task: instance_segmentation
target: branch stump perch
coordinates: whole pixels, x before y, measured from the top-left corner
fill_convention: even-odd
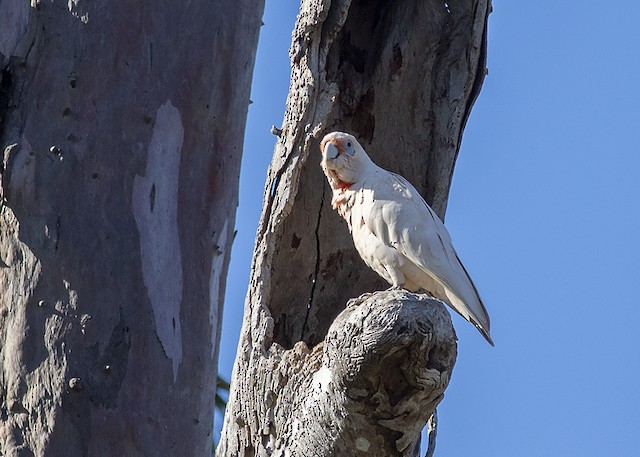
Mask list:
[[[449,315],[442,302],[426,296],[402,291],[382,291],[352,300],[332,324],[324,342],[310,351],[302,341],[288,351],[274,345],[266,358],[270,370],[264,378],[248,379],[239,388],[268,401],[262,405],[260,429],[262,434],[259,445],[272,456],[414,456],[420,441],[420,433],[442,398],[451,376],[457,353],[456,337]],[[226,434],[217,455],[241,455],[251,448],[258,456],[246,423],[227,416]]]

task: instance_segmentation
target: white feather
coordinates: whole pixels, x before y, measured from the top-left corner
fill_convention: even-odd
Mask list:
[[[355,145],[356,153],[352,158],[347,154],[340,154],[336,157],[323,156],[322,167],[332,184],[334,205],[349,223],[355,246],[365,263],[395,287],[403,287],[411,291],[426,290],[449,305],[477,328],[492,345],[490,334],[490,319],[474,284],[454,249],[450,236],[445,226],[412,185],[402,177],[376,166],[352,136],[337,131],[324,137],[323,144],[328,141],[336,144],[338,151],[342,142],[349,141]],[[341,182],[342,186],[335,187],[331,180]],[[343,177],[340,170],[349,170]],[[334,150],[325,146],[325,150]]]

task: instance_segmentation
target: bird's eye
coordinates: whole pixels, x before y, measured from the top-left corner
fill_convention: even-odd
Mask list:
[[[347,146],[350,147],[352,147],[352,145],[350,141],[348,143],[347,141]]]

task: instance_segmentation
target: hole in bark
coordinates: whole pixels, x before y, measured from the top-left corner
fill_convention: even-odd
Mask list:
[[[375,129],[375,118],[373,114],[374,109],[375,95],[373,88],[370,88],[361,98],[355,111],[353,118],[352,124],[354,131],[359,132],[360,141],[371,142],[373,137],[373,133]]]
[[[393,47],[392,56],[392,60],[390,68],[390,72],[392,77],[398,73],[402,67],[403,61],[403,55],[400,46],[397,42]]]
[[[427,365],[426,363],[427,368],[436,370],[441,373],[446,371],[448,366],[451,366],[450,357],[451,359],[451,352],[446,345],[446,347],[442,344],[437,344],[429,351]]]
[[[321,271],[322,278],[325,280],[334,277],[337,271],[341,271],[343,266],[343,252],[339,250],[330,254],[323,263]]]
[[[299,237],[294,233],[292,236],[291,248],[293,249],[297,249],[299,247],[301,240],[301,238]]]
[[[282,314],[276,319],[274,319],[274,328],[273,332],[274,340],[280,344],[287,349],[292,349],[293,345],[290,340],[292,339],[287,335],[290,333],[287,324],[287,314]]]
[[[365,51],[355,46],[351,42],[350,37],[351,35],[349,31],[346,31],[343,37],[344,41],[343,51],[340,56],[340,62],[341,66],[345,63],[350,63],[353,67],[355,71],[359,73],[363,73],[365,69],[365,65],[366,59]]]
[[[63,110],[62,115],[66,117],[67,116],[69,116],[72,112],[70,108],[69,107],[65,107]]]
[[[155,200],[156,190],[155,183],[154,183],[151,188],[150,193],[150,197],[149,195],[150,201],[150,211],[153,212],[154,210]],[[174,329],[175,327],[175,321],[174,323]]]
[[[262,434],[262,444],[265,449],[268,449],[271,436],[272,435],[266,434]]]
[[[75,79],[71,79],[69,83],[71,88],[76,88],[77,86],[77,80],[74,78]]]
[[[367,80],[373,75],[377,66],[380,62],[380,55],[387,41],[390,28],[389,21],[393,21],[395,15],[393,14],[398,2],[370,1],[353,1],[350,7],[349,14],[339,36],[332,44],[328,59],[332,59],[337,56],[338,62],[328,60],[328,72],[327,79],[336,81],[344,77],[346,72],[349,77],[347,66],[352,66],[351,77],[354,71],[359,74],[359,78]],[[352,82],[342,81],[351,86]]]
[[[4,97],[12,85],[12,75],[9,69],[9,67],[5,67],[0,73],[0,96],[4,102]]]
[[[383,389],[388,393],[388,400],[390,405],[395,406],[401,400],[408,397],[411,387],[407,382],[404,373],[407,364],[412,360],[405,351],[398,351],[398,352],[382,360],[380,364],[380,372],[385,373]]]

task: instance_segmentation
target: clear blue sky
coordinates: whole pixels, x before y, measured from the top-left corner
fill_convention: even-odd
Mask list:
[[[491,348],[471,326],[456,315],[453,320],[459,337],[459,355],[450,386],[439,409],[438,456],[511,457],[640,456],[640,202],[640,150],[636,136],[640,124],[640,1],[610,3],[577,1],[527,2],[496,0],[489,22],[488,76],[467,126],[453,181],[446,220],[456,248],[478,286],[490,314],[495,348]],[[268,1],[258,50],[244,152],[237,230],[229,276],[221,342],[220,373],[229,377],[235,356],[265,178],[275,141],[268,128],[282,121],[289,76],[288,46],[297,8],[294,2]]]

